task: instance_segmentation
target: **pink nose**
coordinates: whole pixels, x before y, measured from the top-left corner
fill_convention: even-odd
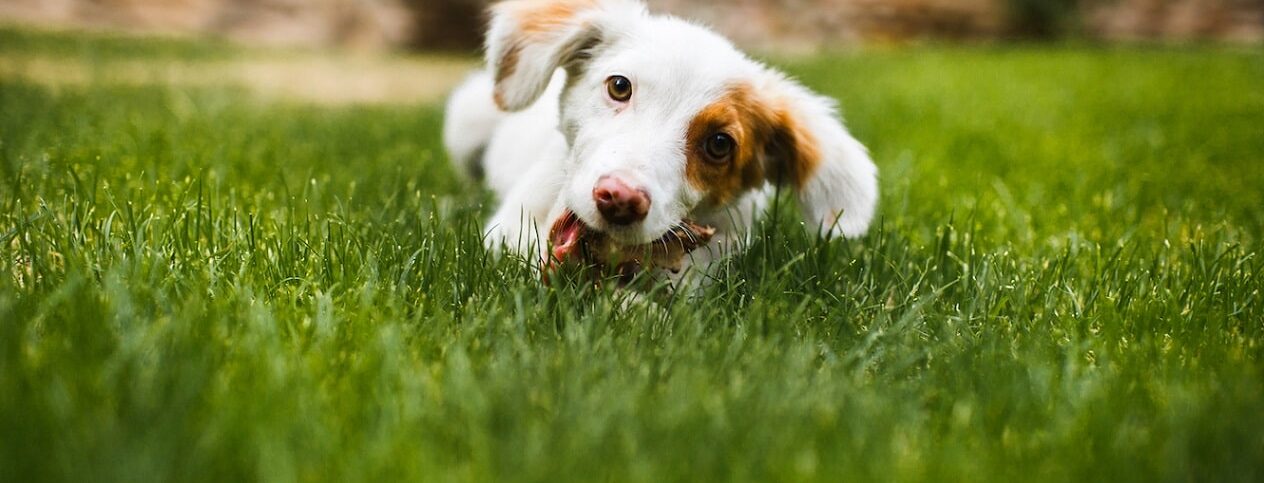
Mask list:
[[[616,177],[610,176],[602,176],[597,182],[593,190],[593,198],[599,211],[604,219],[614,225],[629,225],[644,220],[649,210],[651,203],[649,196],[644,190],[632,187]]]

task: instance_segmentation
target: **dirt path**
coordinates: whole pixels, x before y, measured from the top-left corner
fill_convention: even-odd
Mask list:
[[[95,62],[85,62],[70,58],[15,54],[0,54],[0,78],[18,78],[56,88],[70,88],[93,84],[136,85],[157,85],[175,87],[241,87],[263,99],[331,105],[401,103],[419,104],[440,102],[449,90],[478,65],[475,61],[466,59],[296,54],[285,56],[225,60],[181,61],[114,60]]]

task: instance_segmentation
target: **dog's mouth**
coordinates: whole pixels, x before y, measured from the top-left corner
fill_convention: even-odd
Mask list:
[[[549,235],[551,257],[558,261],[564,261],[573,254],[580,250],[583,237],[591,230],[572,211],[568,210],[552,225]]]
[[[686,220],[682,220],[657,239],[647,244],[627,246],[620,244],[607,234],[588,227],[573,211],[568,210],[554,222],[549,232],[550,258],[545,265],[545,274],[558,265],[574,260],[601,270],[613,268],[622,276],[658,268],[679,272],[685,255],[709,242],[715,233],[715,229]]]

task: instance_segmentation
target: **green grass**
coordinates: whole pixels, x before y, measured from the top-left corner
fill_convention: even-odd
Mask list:
[[[557,480],[1258,481],[1264,477],[1264,209],[1264,53],[1214,48],[1101,50],[1081,47],[939,48],[829,56],[784,65],[809,85],[841,99],[852,130],[871,147],[882,172],[882,214],[870,236],[854,241],[819,241],[781,211],[764,224],[749,251],[723,264],[719,281],[696,298],[676,297],[658,310],[622,304],[623,293],[574,285],[544,288],[520,262],[491,259],[477,238],[490,198],[455,178],[438,143],[438,107],[324,108],[250,102],[241,91],[100,86],[56,91],[11,80],[0,81],[0,481],[140,481]],[[26,45],[60,52],[69,40],[35,38]],[[163,49],[207,53],[201,43]]]

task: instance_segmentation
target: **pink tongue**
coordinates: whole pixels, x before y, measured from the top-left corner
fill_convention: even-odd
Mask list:
[[[552,254],[555,259],[559,261],[564,261],[573,252],[577,249],[579,240],[582,233],[582,224],[578,220],[572,219],[564,221],[565,225],[552,234]]]

